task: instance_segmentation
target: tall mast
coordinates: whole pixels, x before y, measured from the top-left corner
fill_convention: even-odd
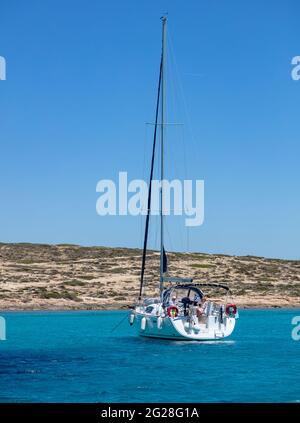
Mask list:
[[[163,209],[163,190],[164,168],[164,139],[165,101],[165,71],[166,49],[166,21],[167,19],[164,15],[162,18],[162,56],[161,79],[161,173],[160,178],[161,182],[160,199],[160,294],[162,294],[163,288],[164,261],[164,242]]]

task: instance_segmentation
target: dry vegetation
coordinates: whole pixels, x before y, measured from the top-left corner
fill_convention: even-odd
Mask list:
[[[134,303],[138,295],[141,254],[140,250],[136,249],[93,247],[84,247],[72,245],[13,244],[0,244],[0,309],[99,309],[126,308]],[[222,282],[230,285],[236,304],[245,307],[292,307],[300,305],[300,260],[265,259],[261,257],[247,256],[240,257],[217,254],[189,253],[168,253],[170,275],[180,277],[192,277],[202,282]],[[159,257],[157,252],[149,252],[147,257],[146,286],[148,295],[155,295],[157,290]]]

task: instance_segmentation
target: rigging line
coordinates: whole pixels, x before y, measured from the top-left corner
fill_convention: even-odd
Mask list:
[[[170,95],[171,101],[169,101],[169,105],[171,103],[172,104],[174,117],[176,117],[177,111],[177,103],[179,104],[176,88],[176,82],[171,72],[170,73],[169,79],[170,87],[169,91]],[[179,146],[180,142],[178,142],[176,135],[175,137],[175,133],[173,130],[172,137],[172,141],[173,142],[169,143],[170,149],[170,161],[167,162],[169,167],[176,170],[174,171],[179,175],[180,175],[179,170],[177,166],[177,162],[176,158],[175,149],[172,148],[177,145]],[[169,61],[168,65],[173,67],[175,66],[172,66],[174,61],[171,53],[169,56]],[[171,158],[174,157],[174,161],[172,163],[172,167],[170,164]],[[169,40],[167,40],[168,42],[168,47],[169,45]],[[183,126],[182,124],[179,126]],[[180,158],[181,160],[181,156],[180,154]]]
[[[176,163],[177,163],[176,156],[174,152],[173,146],[171,147],[172,144],[169,145],[169,149],[171,152],[171,156],[173,157],[172,166],[171,165],[171,161],[170,159],[166,161],[166,166],[168,170],[168,173],[171,174],[171,169],[174,170],[175,168],[175,174],[180,175],[179,169]],[[184,243],[182,229],[181,229],[177,226],[175,228],[179,229],[179,233],[180,239],[181,249],[184,250]],[[183,217],[184,216],[178,216],[174,215],[174,219],[182,217],[180,218],[181,222]],[[169,208],[170,212],[175,210],[175,208]],[[185,206],[186,205],[182,204],[183,207],[182,210],[185,210]],[[170,231],[169,233],[169,240],[171,241]],[[172,196],[170,196],[170,204],[172,200]],[[165,219],[165,223],[167,224],[168,219]],[[175,197],[173,195],[173,202]],[[168,227],[170,226],[168,222]]]
[[[127,317],[127,312],[124,317],[125,318],[123,318],[112,328],[110,332],[112,333],[113,332],[121,325],[128,316]]]
[[[158,239],[159,227],[158,220],[157,218],[153,220],[155,220],[155,226],[154,237],[155,235],[154,242],[154,249],[159,249],[158,246]]]
[[[162,74],[163,60],[163,55],[161,55],[158,88],[157,98],[156,111],[155,120],[156,124],[154,128],[153,141],[152,157],[151,164],[151,168],[149,182],[148,195],[147,212],[145,230],[144,242],[143,251],[142,262],[141,273],[140,286],[139,295],[139,299],[141,299],[144,279],[145,264],[146,258],[147,243],[149,224],[150,211],[151,201],[151,192],[152,188],[151,186],[151,182],[153,178],[153,173],[155,154],[157,127],[159,109]]]
[[[152,238],[153,246],[154,250],[160,250],[159,242],[159,238],[160,220],[159,222],[160,216],[159,217],[160,209],[158,204],[158,209],[153,209],[155,208],[151,207],[151,212],[155,212],[155,213],[152,217],[153,224],[154,230],[152,234]],[[155,174],[157,180],[159,179],[160,161],[160,150],[159,148],[157,155],[157,159],[154,165],[154,176]]]
[[[169,225],[168,219],[165,219],[164,222],[167,235],[167,239],[169,242],[171,249],[172,250],[173,250],[173,246],[172,239],[170,234]],[[168,160],[166,160],[166,166],[170,172],[171,169],[171,166],[170,159]],[[179,174],[178,168],[176,164],[176,160],[173,160],[173,167],[175,168],[175,172],[176,172]],[[179,231],[181,244],[183,247],[183,240],[181,231]],[[169,146],[169,151],[170,149],[172,153],[173,152],[173,148],[171,147],[172,143],[170,143]],[[170,209],[170,211],[174,211],[174,209]],[[174,153],[173,156],[175,157]],[[171,174],[171,172],[168,173]],[[160,159],[161,161],[161,156]]]
[[[174,74],[170,80],[173,86],[174,95],[173,100],[174,110],[174,114],[177,113],[178,113],[180,117],[180,114],[182,114],[182,111],[180,106],[181,104],[181,102],[179,98],[178,92],[176,92],[180,90],[176,90],[176,76],[174,71]],[[172,46],[170,38],[168,38],[168,42],[170,54],[169,55],[170,59],[170,63],[172,67],[175,71],[175,61],[173,56],[174,56],[172,49]],[[178,105],[177,111],[175,105],[175,104],[179,104]]]
[[[169,226],[167,222],[167,220],[165,226],[167,235],[169,242],[171,251],[174,251],[172,242],[169,230]]]
[[[176,89],[175,79],[172,73],[170,71],[169,80],[169,87],[170,85],[169,94],[170,101],[168,102],[172,107],[173,118],[175,122],[179,121],[179,117],[177,105],[178,104],[177,99],[178,101]],[[171,54],[168,55],[168,64],[169,68],[173,68],[173,60],[171,51],[169,47],[170,45],[169,41],[169,37],[167,37],[167,43],[169,50]]]
[[[158,205],[158,209],[155,209],[151,207],[151,211],[156,213],[152,216],[153,228],[155,229],[153,230],[152,235],[153,249],[158,251],[160,250],[159,241],[160,218],[159,214],[160,210],[159,206]],[[156,179],[159,179],[160,161],[160,149],[158,150],[157,159],[154,165],[154,175],[156,175]]]
[[[143,149],[143,159],[141,163],[142,163],[142,167],[141,171],[142,175],[142,180],[145,180],[146,157],[147,135],[147,125],[144,125],[144,131],[143,146],[142,151]],[[141,212],[139,216],[139,233],[140,248],[142,251],[143,245],[143,216],[142,211],[144,210],[141,210]]]
[[[153,250],[153,253],[154,252],[159,250],[158,243],[159,223],[158,221],[159,215],[156,215],[152,216],[151,214],[151,226],[153,229],[150,233],[149,231],[148,251]],[[149,278],[149,274],[148,276],[146,271],[145,273],[144,294],[145,296],[147,284]],[[155,255],[151,254],[150,259],[151,260],[155,262]],[[146,261],[148,264],[149,257],[150,256],[146,257]]]
[[[176,79],[171,72],[169,78],[171,90],[169,90],[171,95],[170,96],[172,100],[173,110],[175,121],[177,118],[176,114],[179,113],[177,106],[177,104],[180,104],[179,97],[177,93],[176,86]],[[179,132],[178,138],[174,136],[175,143],[170,143],[171,154],[176,150],[172,150],[173,144],[177,144],[179,148],[181,143],[183,146],[182,152],[183,151],[184,172],[184,176],[186,180],[187,178],[186,153],[185,145],[183,140],[182,133],[184,132],[184,128],[183,124],[180,124],[181,128],[183,128]],[[173,55],[170,48],[169,60],[170,62],[170,67],[175,68],[174,59]],[[172,163],[173,167],[175,167],[175,171],[179,174],[178,169],[176,164],[177,160]],[[170,46],[169,37],[168,38],[168,46]],[[180,153],[180,159],[183,157]],[[174,156],[175,158],[175,153]]]
[[[187,118],[188,124],[190,130],[192,142],[193,142],[195,150],[195,153],[198,159],[198,161],[200,157],[198,151],[196,140],[194,134],[193,128],[188,108],[186,99],[184,93],[182,81],[181,82],[179,68],[177,62],[175,54],[175,51],[173,46],[172,37],[169,30],[169,37],[170,51],[173,57],[175,66],[175,70],[182,98],[184,109],[185,114]]]
[[[187,178],[187,154],[185,141],[184,136],[184,126],[182,126],[182,129],[180,134],[181,136],[179,137],[181,141],[183,154],[184,170],[184,175],[186,180]],[[176,77],[172,78],[173,85],[173,89],[176,99],[174,99],[174,103],[180,104],[180,101],[178,93],[177,95],[176,84]],[[171,60],[174,68],[175,70],[175,58],[171,48],[171,41],[170,44],[170,62]]]
[[[174,63],[175,72],[177,77],[178,86],[179,86],[183,102],[184,112],[187,118],[191,136],[191,138],[196,156],[198,162],[200,158],[198,151],[197,144],[195,138],[192,124],[186,100],[184,93],[182,82],[180,78],[180,74],[179,69],[176,58],[172,40],[172,36],[169,30],[169,37],[168,37],[170,48],[170,56]],[[184,127],[183,129],[183,136],[184,158],[185,173],[187,176],[186,163],[187,159],[186,150],[185,138]],[[188,226],[186,231],[187,237],[187,250],[190,251],[190,229]],[[175,92],[179,98],[176,90]],[[186,206],[184,203],[184,207]]]
[[[183,128],[181,132],[181,137],[183,148],[183,153],[184,171],[184,175],[186,181],[188,179],[187,168],[187,156],[185,139],[184,128]],[[187,252],[189,252],[189,228],[187,225],[186,230],[186,242]],[[185,195],[183,199],[183,205],[185,211],[186,209],[186,204],[184,203],[185,197]]]
[[[188,178],[187,165],[187,160],[186,147],[185,138],[184,127],[181,134],[182,136],[183,153],[184,169],[185,180],[189,179]],[[186,235],[186,251],[189,252],[190,248],[190,227],[188,226],[187,225],[185,229]],[[185,195],[183,198],[183,203],[184,211],[188,210],[187,209],[185,202]],[[189,258],[189,257],[187,257],[186,263],[188,266]]]
[[[176,140],[175,131],[172,131],[172,132],[169,138],[171,138],[171,142],[169,142],[169,160],[167,160],[167,164],[170,169],[170,170],[174,168],[175,168],[175,173],[176,171],[179,176],[179,173],[176,164],[177,163],[175,151],[173,148],[176,143],[177,145]],[[168,77],[169,85],[169,99],[168,104],[170,107],[172,113],[173,111],[173,116],[175,122],[176,120],[176,101],[174,93],[176,92],[175,89],[174,79],[173,75],[170,71],[169,74],[169,79]],[[172,57],[168,55],[168,64],[169,68],[171,67],[172,63]],[[172,156],[175,159],[172,161]],[[169,39],[167,36],[167,42]],[[168,46],[169,46],[169,42],[168,41]],[[171,160],[172,162],[172,166],[171,165]],[[169,112],[170,114],[170,109]]]

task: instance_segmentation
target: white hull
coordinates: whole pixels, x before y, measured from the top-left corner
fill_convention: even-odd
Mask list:
[[[134,318],[133,324],[136,328],[140,336],[156,338],[160,338],[178,340],[190,340],[207,341],[223,339],[231,335],[235,326],[236,318],[234,317],[225,316],[221,318],[218,316],[208,316],[200,322],[196,316],[189,317],[185,316],[172,317],[166,316],[158,318],[157,316],[145,313],[137,308],[134,313],[135,317]]]

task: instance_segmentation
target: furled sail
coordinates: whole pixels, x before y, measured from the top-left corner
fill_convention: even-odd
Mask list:
[[[163,248],[163,273],[166,273],[168,270],[168,261],[166,253],[164,247]]]

